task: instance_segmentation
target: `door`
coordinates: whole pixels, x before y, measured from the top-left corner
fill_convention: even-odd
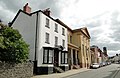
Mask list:
[[[76,56],[74,48],[73,51],[73,64],[76,65]]]
[[[56,49],[54,51],[54,66],[58,67],[59,61],[59,51],[60,50]]]

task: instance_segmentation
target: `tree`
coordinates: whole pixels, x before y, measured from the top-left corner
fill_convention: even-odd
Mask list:
[[[10,62],[17,63],[21,63],[27,61],[29,52],[29,45],[27,44],[26,43],[23,39],[21,35],[18,30],[14,29],[11,27],[6,26],[2,24],[0,24],[0,61]]]

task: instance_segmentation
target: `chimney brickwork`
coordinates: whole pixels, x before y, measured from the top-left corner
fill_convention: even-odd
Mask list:
[[[28,2],[23,8],[23,11],[29,14],[31,13],[31,7],[28,6]]]
[[[48,8],[44,10],[43,9],[43,13],[47,15],[48,16],[50,16],[50,8]]]

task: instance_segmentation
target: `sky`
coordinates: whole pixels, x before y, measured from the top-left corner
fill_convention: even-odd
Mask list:
[[[51,16],[56,19],[57,18],[64,22],[66,25],[73,29],[75,29],[83,27],[87,27],[91,37],[91,45],[96,45],[102,50],[103,47],[107,47],[107,51],[109,56],[112,56],[118,54],[116,53],[120,54],[120,1],[118,0],[66,0],[68,1],[62,0],[0,0],[0,19],[5,23],[11,22],[17,13],[19,9],[23,9],[23,7],[27,2],[32,9],[32,12],[39,10],[43,10],[47,8],[50,8],[51,12]]]

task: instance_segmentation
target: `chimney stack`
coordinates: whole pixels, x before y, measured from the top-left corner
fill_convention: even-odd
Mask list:
[[[103,51],[107,56],[107,47],[103,47]]]
[[[23,11],[29,14],[31,13],[31,9],[28,5],[28,3],[23,7]]]
[[[47,15],[48,16],[50,16],[50,8],[48,8],[44,10],[43,9],[43,13]]]

